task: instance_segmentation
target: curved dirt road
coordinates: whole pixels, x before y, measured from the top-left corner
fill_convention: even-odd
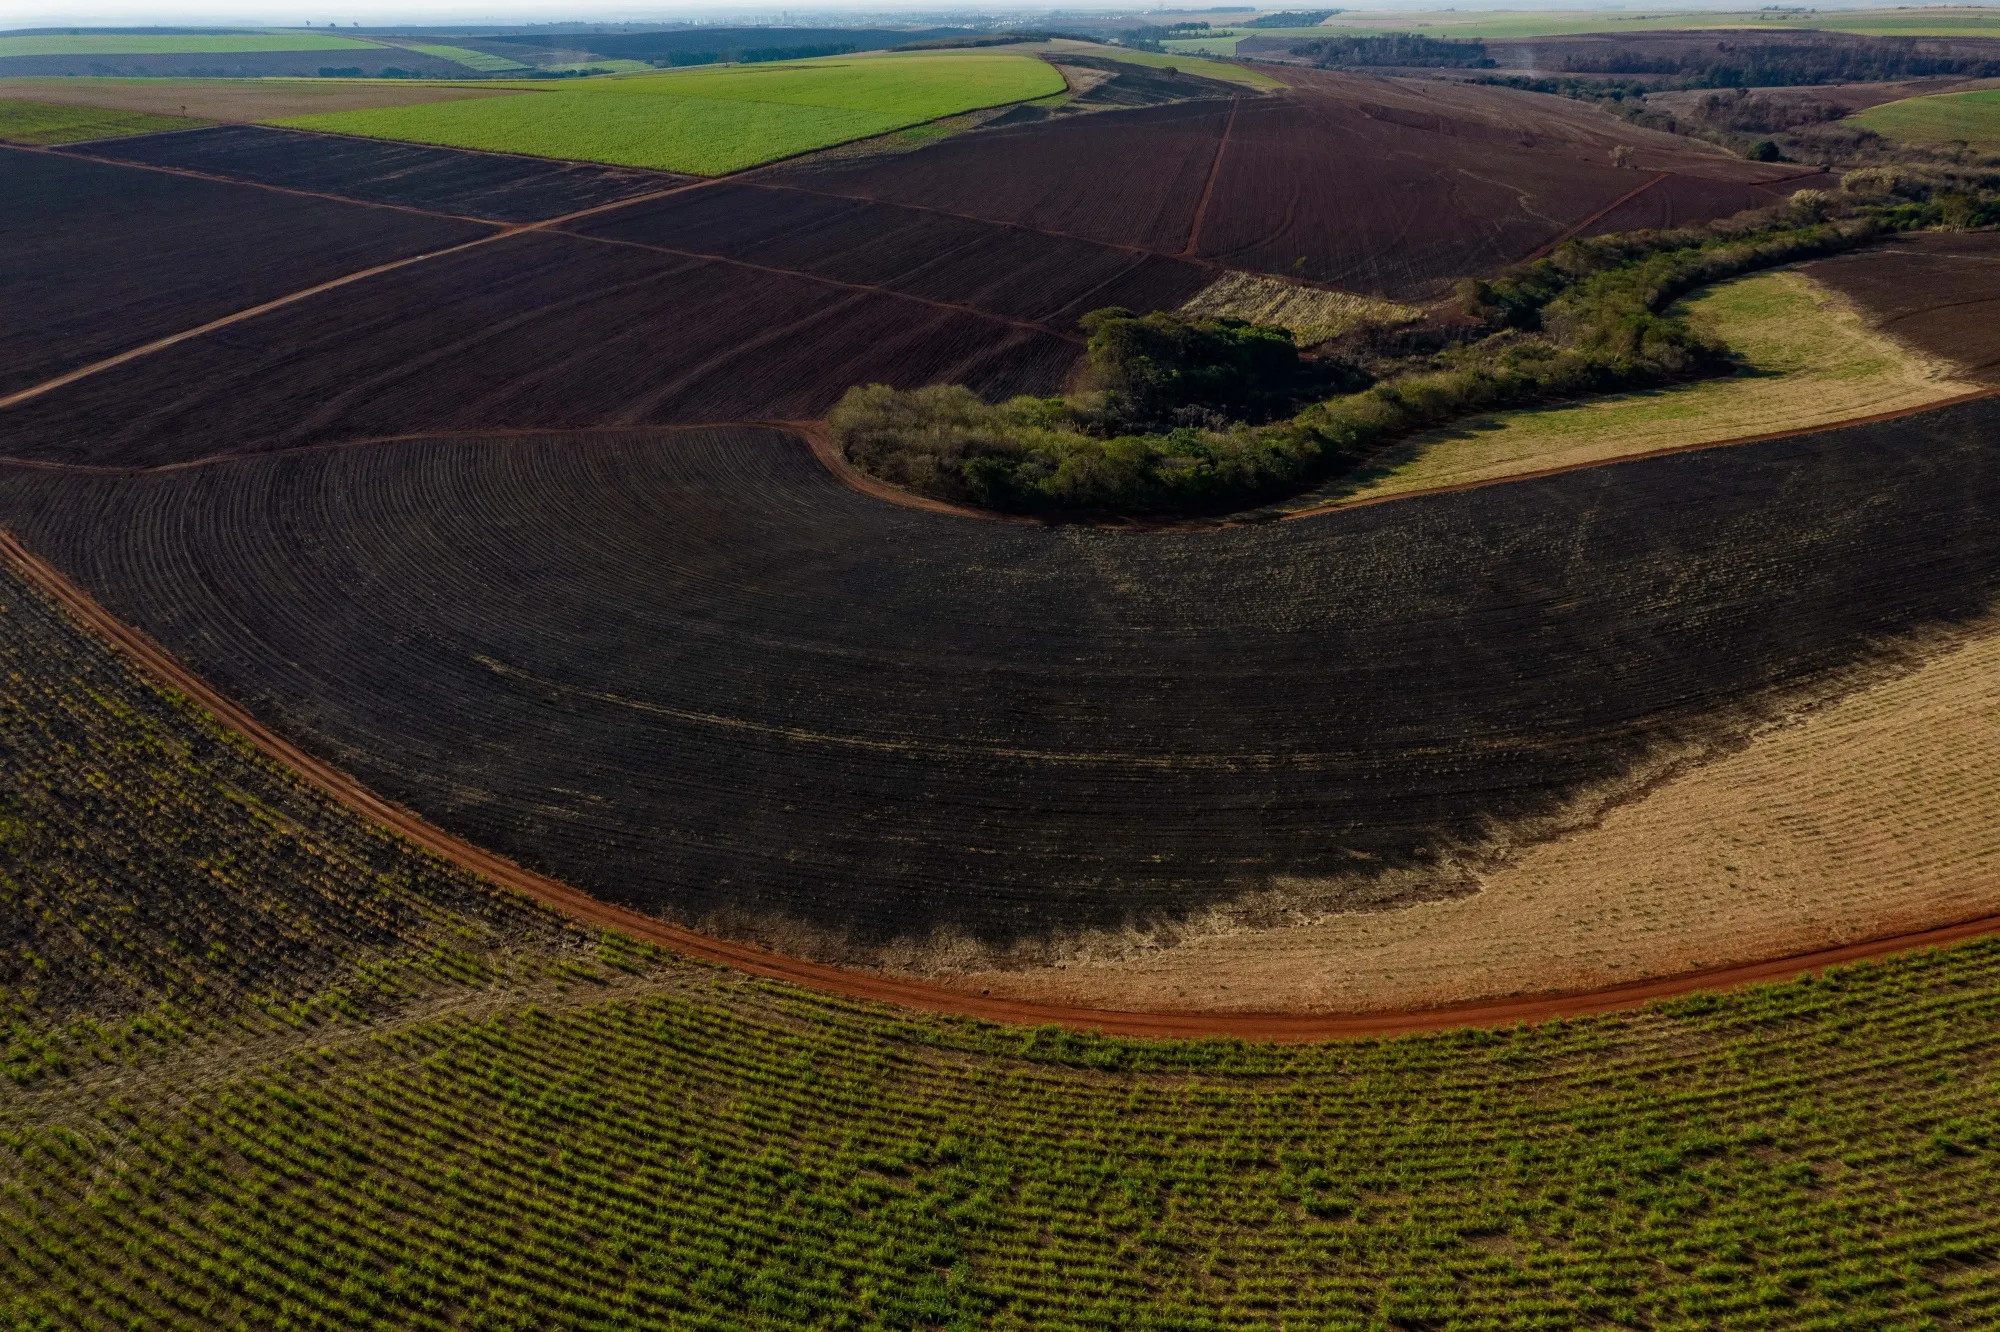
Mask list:
[[[814,963],[695,933],[597,899],[445,832],[287,741],[193,673],[145,634],[117,619],[65,576],[26,549],[11,533],[0,528],[0,560],[66,608],[159,684],[188,696],[276,761],[357,813],[391,829],[420,847],[588,925],[615,929],[685,956],[843,996],[1002,1023],[1061,1026],[1132,1037],[1300,1041],[1388,1036],[1466,1026],[1498,1026],[1614,1011],[1681,994],[1787,979],[1823,967],[2000,932],[2000,917],[1987,916],[1840,948],[1581,993],[1535,995],[1405,1012],[1346,1014],[1248,1013],[1154,1013],[1084,1009],[998,999],[939,986]]]

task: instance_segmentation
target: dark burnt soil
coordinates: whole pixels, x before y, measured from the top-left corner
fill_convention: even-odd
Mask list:
[[[622,904],[795,946],[840,935],[860,944],[954,929],[997,943],[1178,913],[1285,881],[1422,866],[1498,821],[1544,812],[1668,738],[1709,733],[1721,711],[1838,669],[1897,634],[1982,613],[2000,587],[2000,404],[1984,402],[1891,423],[1613,467],[1292,523],[1206,532],[1138,532],[977,522],[889,507],[838,485],[790,435],[744,429],[421,442],[306,452],[131,477],[0,470],[0,521],[278,730],[445,828]]]
[[[745,183],[712,187],[610,212],[572,225],[581,234],[715,255],[896,290],[1072,330],[1081,314],[1111,304],[1143,311],[1175,307],[1209,284],[1215,274],[1205,266],[1102,244],[906,207]]]
[[[406,50],[384,47],[284,52],[171,53],[104,55],[44,55],[0,57],[0,78],[31,76],[128,77],[313,77],[326,67],[359,70],[362,76],[379,77],[392,68],[427,78],[465,78],[474,74],[466,66]]]
[[[1577,228],[1661,171],[1698,177],[1655,208],[1697,222],[1770,200],[1755,184],[1798,172],[1702,152],[1686,140],[1622,125],[1588,108],[1519,91],[1289,70],[1280,71],[1294,86],[1279,96],[1244,96],[1232,104],[1207,101],[981,129],[893,159],[812,162],[774,171],[763,179],[856,198],[924,206],[1171,254],[1186,252],[1200,213],[1191,256],[1402,299],[1435,298],[1461,277],[1514,262]],[[1618,148],[1627,149],[1638,171],[1611,165]]]
[[[0,314],[0,393],[18,390],[104,357],[309,286],[400,257],[435,250],[489,233],[483,225],[281,195],[259,189],[177,177],[22,150],[0,149]],[[79,432],[103,424],[79,419]]]
[[[1490,137],[1471,138],[1393,119],[1388,107],[1374,113],[1329,99],[1293,97],[1244,101],[1222,164],[1195,253],[1233,266],[1291,274],[1353,290],[1405,299],[1436,297],[1460,277],[1513,262],[1633,188],[1644,179],[1606,164],[1590,165]]]
[[[1856,253],[1807,265],[1803,271],[1852,300],[1872,323],[1926,353],[1958,364],[1968,379],[2000,384],[2000,233],[1931,233],[1912,234]]]
[[[201,172],[241,181],[502,222],[534,222],[662,189],[690,179],[654,172],[308,133],[247,125],[224,125],[201,130],[105,141],[72,150],[97,158]]]
[[[1035,326],[874,290],[547,233],[528,233],[354,284],[186,342],[0,411],[0,455],[103,465],[157,465],[215,454],[445,430],[818,417],[852,384],[962,382],[987,396],[1057,391],[1080,346]]]
[[[767,180],[790,181],[825,192],[911,204],[1170,254],[1181,252],[1231,108],[1228,102],[1195,102],[984,129],[946,139],[921,151],[891,158],[812,160],[768,173]]]

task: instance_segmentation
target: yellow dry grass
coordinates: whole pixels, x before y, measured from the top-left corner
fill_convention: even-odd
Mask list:
[[[1198,934],[1175,946],[1121,960],[962,976],[952,982],[1007,996],[1113,1008],[1362,1011],[1407,1008],[1551,989],[1571,990],[1795,954],[2000,912],[2000,623],[1989,623],[1918,666],[1767,727],[1740,746],[1605,812],[1579,808],[1581,831],[1529,846],[1483,877],[1477,894],[1380,913],[1351,913],[1284,928]]]
[[[1364,324],[1389,326],[1410,322],[1422,316],[1421,310],[1384,300],[1347,292],[1297,285],[1253,273],[1230,271],[1191,298],[1179,310],[1184,314],[1217,317],[1232,317],[1289,329],[1302,348],[1318,344]]]
[[[1924,405],[1980,387],[1956,378],[1957,368],[1934,361],[1874,329],[1841,297],[1796,271],[1780,270],[1721,283],[1674,308],[1700,329],[1719,337],[1744,357],[1745,369],[1736,377],[1555,407],[1501,413],[1426,433],[1399,447],[1379,470],[1341,496],[1361,498],[1467,483],[1680,446],[1827,425],[1849,419]]]

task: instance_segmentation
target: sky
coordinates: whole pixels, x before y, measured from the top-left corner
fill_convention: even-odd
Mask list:
[[[854,0],[789,0],[781,7],[636,3],[631,0],[577,0],[553,4],[548,0],[71,0],[0,0],[0,30],[30,27],[83,26],[295,26],[423,24],[519,24],[537,22],[781,21],[824,22],[830,14],[850,23],[858,17]],[[1669,4],[1604,4],[1581,0],[1364,0],[1339,6],[1353,11],[1437,9],[1451,2],[1459,9],[1616,9],[1638,11],[1756,8],[1769,0],[1669,0]],[[1156,6],[1071,0],[1060,4],[1010,0],[985,8],[962,7],[966,13],[1023,14],[1052,9],[1132,11]],[[928,21],[956,6],[941,5],[938,0],[867,0],[866,12],[879,18],[890,14],[921,15]],[[1819,8],[1879,7],[1884,0],[1820,0]],[[1199,0],[1167,0],[1176,9],[1194,9]],[[1284,7],[1310,8],[1306,0],[1280,0]]]

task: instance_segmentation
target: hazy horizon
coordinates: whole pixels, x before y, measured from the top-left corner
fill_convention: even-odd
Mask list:
[[[346,0],[320,11],[269,0],[205,0],[197,6],[110,2],[0,16],[0,31],[53,27],[239,27],[312,28],[553,23],[646,23],[738,21],[747,23],[900,21],[948,22],[950,16],[987,18],[1053,12],[1137,13],[1156,6],[1082,3],[1036,3],[1019,0],[996,6],[940,6],[933,0],[874,0],[864,9],[829,0],[825,3],[796,2],[778,6],[724,6],[603,3],[560,12],[542,0],[418,0],[417,4]],[[1619,12],[1749,11],[1762,7],[1744,0],[1680,0],[1663,7],[1556,0],[1535,3],[1474,2],[1452,6],[1461,11],[1532,11],[1565,10]],[[1351,12],[1426,12],[1445,8],[1434,3],[1377,3],[1338,6]],[[1811,5],[1811,9],[1842,10],[1892,7],[1856,0]],[[1184,1],[1169,8],[1184,13],[1208,12]],[[1967,4],[1950,8],[2000,8],[1991,4]]]

